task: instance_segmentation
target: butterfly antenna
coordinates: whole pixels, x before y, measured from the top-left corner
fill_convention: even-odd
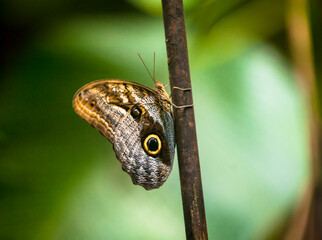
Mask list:
[[[142,62],[146,69],[149,75],[153,82],[155,82],[155,81],[147,67],[145,63],[139,53],[137,53]]]
[[[153,78],[155,83],[155,51],[154,53],[154,57],[153,62],[154,60],[153,71]]]

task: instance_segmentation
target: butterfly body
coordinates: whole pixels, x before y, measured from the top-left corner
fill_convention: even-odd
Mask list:
[[[79,89],[75,95],[73,101],[73,106],[76,112],[80,116],[94,127],[113,144],[113,147],[117,157],[122,165],[122,169],[130,175],[134,184],[138,184],[148,190],[158,188],[165,182],[171,171],[173,163],[175,145],[174,136],[174,129],[173,118],[170,99],[163,86],[160,82],[156,81],[156,85],[154,90],[139,84],[131,82],[119,80],[100,80],[88,84]]]

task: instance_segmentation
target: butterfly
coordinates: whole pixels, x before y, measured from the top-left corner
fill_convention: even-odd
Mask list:
[[[147,190],[159,188],[167,179],[172,169],[175,149],[174,128],[174,124],[170,98],[165,89],[164,85],[158,81],[155,81],[155,88],[151,89],[143,85],[136,83],[127,81],[110,79],[108,80],[98,80],[85,85],[77,91],[73,99],[73,107],[77,114],[99,131],[105,137],[112,143],[116,156],[122,165],[122,169],[129,174],[134,184],[142,186]]]

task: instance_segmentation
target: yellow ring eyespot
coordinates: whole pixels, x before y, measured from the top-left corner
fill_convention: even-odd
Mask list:
[[[152,155],[154,156],[161,152],[162,144],[160,138],[155,134],[149,134],[145,139],[143,143],[144,150],[150,155]]]

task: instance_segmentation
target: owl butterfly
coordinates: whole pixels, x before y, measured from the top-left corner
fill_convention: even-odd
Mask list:
[[[122,165],[122,169],[130,175],[134,184],[142,186],[147,190],[158,188],[166,181],[172,169],[175,148],[173,116],[171,108],[171,100],[162,83],[155,81],[155,88],[151,89],[143,85],[127,81],[119,80],[99,80],[90,83],[84,86],[76,92],[73,101],[73,106],[77,114],[89,123],[95,128],[112,143],[116,156]]]

